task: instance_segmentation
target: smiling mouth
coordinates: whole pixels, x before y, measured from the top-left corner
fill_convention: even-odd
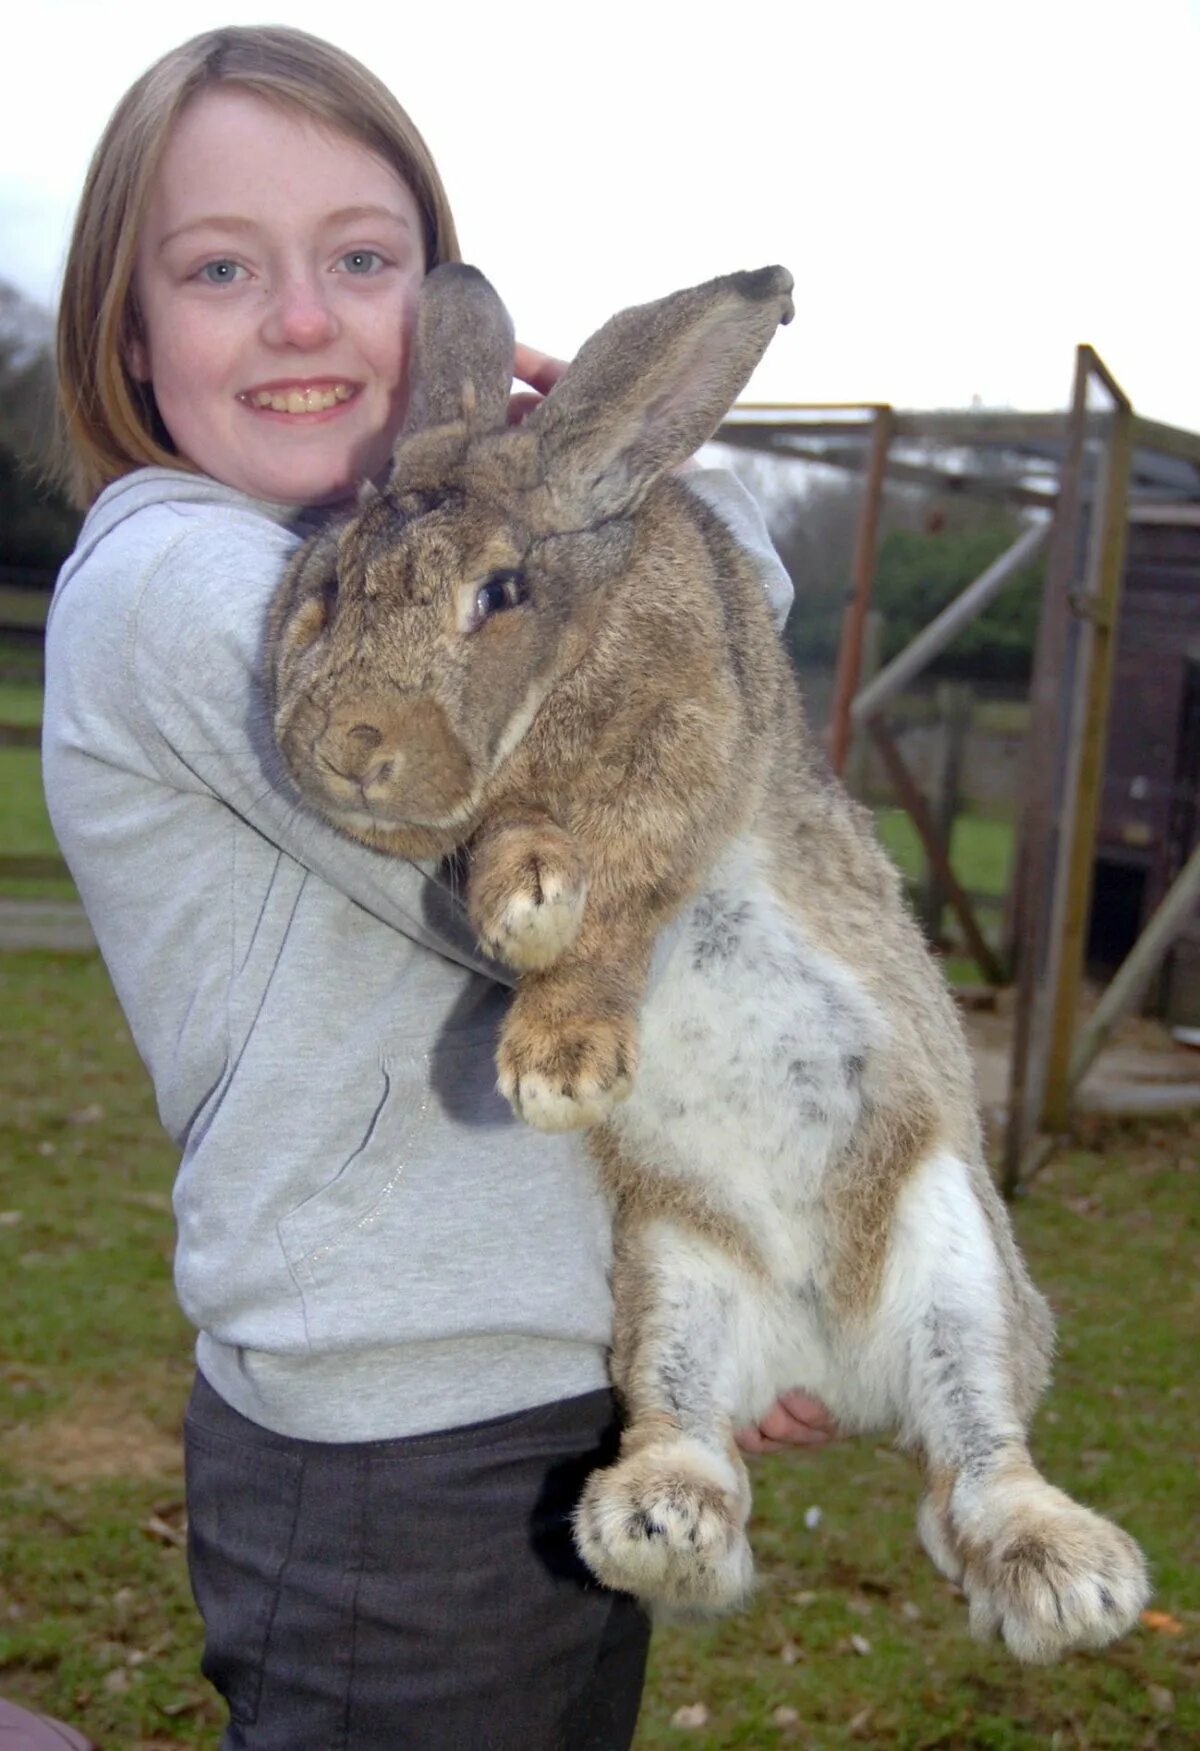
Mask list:
[[[342,382],[331,384],[302,387],[267,387],[243,392],[236,398],[251,408],[293,415],[308,415],[326,412],[353,399],[358,393],[357,386]]]

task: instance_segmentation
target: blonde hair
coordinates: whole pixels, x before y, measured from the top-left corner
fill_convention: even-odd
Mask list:
[[[423,219],[426,268],[460,257],[449,201],[427,146],[402,107],[382,83],[349,54],[305,32],[285,27],[230,27],[201,34],[164,56],[141,76],[118,105],[92,159],[80,201],[66,265],[57,332],[57,360],[66,472],[75,501],[86,507],[108,483],[144,465],[192,466],[173,449],[148,386],[134,379],[128,361],[140,328],[133,283],[138,238],[157,171],[176,119],[196,93],[219,84],[234,85],[333,128],[366,146],[400,175],[413,194]]]

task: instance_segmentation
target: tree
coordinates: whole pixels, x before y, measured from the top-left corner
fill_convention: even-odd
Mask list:
[[[958,493],[908,486],[887,486],[881,506],[878,555],[872,605],[884,619],[882,660],[887,662],[1016,540],[1024,526],[1018,515]],[[734,451],[733,467],[764,508],[773,541],[796,588],[796,603],[786,631],[797,661],[808,668],[834,666],[850,584],[852,558],[862,499],[862,477],[828,467],[789,463]],[[1036,562],[1011,582],[991,606],[931,667],[929,673],[975,679],[1021,680],[1029,675],[1040,598],[1041,568]]]
[[[73,548],[80,518],[51,476],[54,423],[55,384],[50,317],[10,285],[0,281],[0,567],[18,567],[52,575]]]

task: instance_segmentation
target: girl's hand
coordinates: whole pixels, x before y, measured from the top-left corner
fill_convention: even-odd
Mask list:
[[[567,369],[566,362],[518,343],[515,350],[514,377],[530,386],[529,391],[517,392],[510,397],[507,417],[510,425],[518,424],[551,390]]]
[[[510,396],[507,417],[508,425],[518,425],[553,388],[567,369],[567,362],[516,343],[513,376],[530,386],[529,391],[518,391]],[[686,460],[673,471],[677,474],[685,474],[700,466],[695,457]]]
[[[741,1429],[736,1434],[737,1444],[744,1452],[754,1454],[785,1451],[798,1446],[823,1446],[838,1436],[838,1430],[829,1412],[816,1400],[796,1389],[782,1394],[757,1425]]]

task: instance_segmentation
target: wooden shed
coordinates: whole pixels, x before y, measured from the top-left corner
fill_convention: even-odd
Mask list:
[[[1100,971],[1120,963],[1200,838],[1200,508],[1134,507],[1130,517],[1110,716],[1110,730],[1096,856],[1095,884],[1089,935],[1089,961]],[[1196,916],[1177,940],[1157,988],[1156,1005],[1172,1021],[1200,1026],[1200,918]]]

